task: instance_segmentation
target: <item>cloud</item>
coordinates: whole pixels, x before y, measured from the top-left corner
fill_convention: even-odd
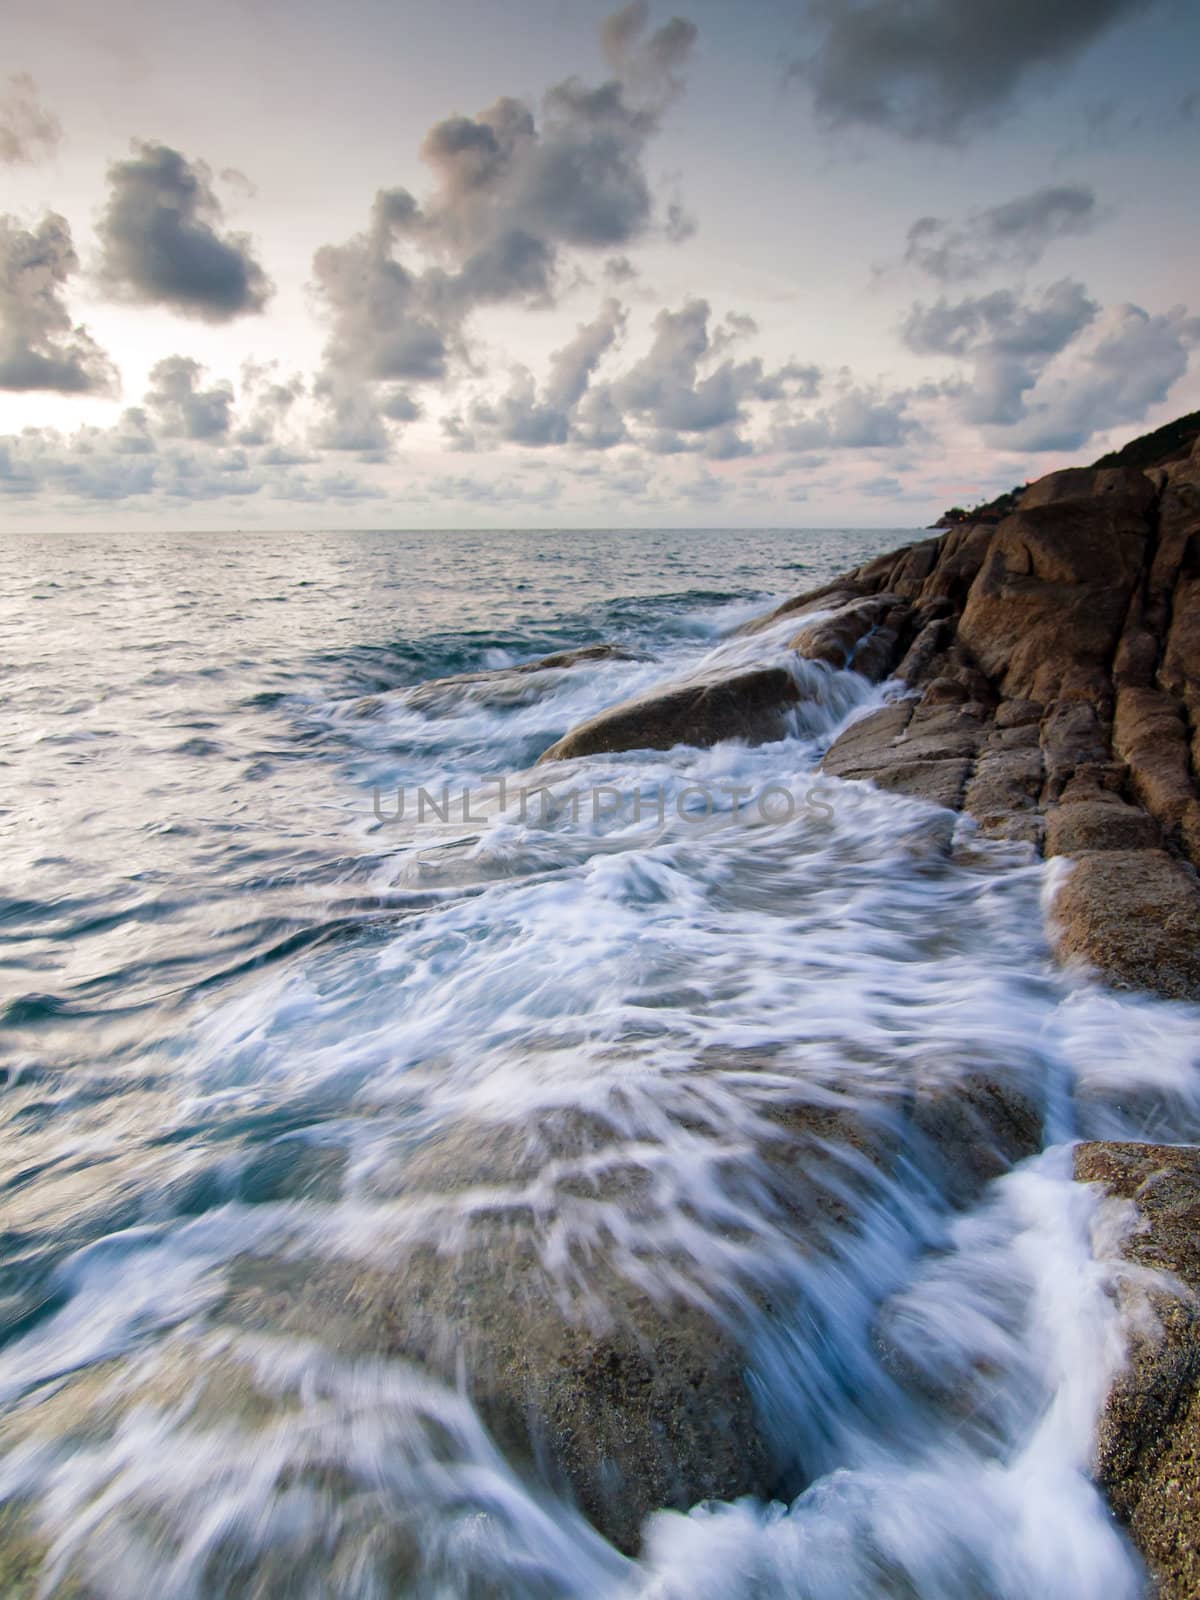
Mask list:
[[[540,390],[528,369],[516,368],[508,390],[498,398],[477,398],[466,410],[443,419],[442,428],[453,449],[466,450],[509,444],[540,448],[567,445],[590,451],[606,451],[623,444],[635,444],[657,456],[699,454],[720,461],[755,453],[754,425],[772,404],[785,411],[799,399],[814,397],[822,381],[820,368],[791,361],[769,372],[758,357],[737,361],[724,355],[729,346],[758,332],[753,319],[733,311],[713,327],[711,307],[704,299],[686,302],[679,310],[662,309],[653,320],[650,348],[623,371],[597,379],[597,369],[624,334],[627,315],[615,299],[609,299],[592,322],[580,325],[573,339],[551,357],[549,374]]]
[[[216,323],[263,311],[273,288],[256,258],[248,235],[221,230],[222,208],[212,188],[211,173],[202,162],[190,162],[177,151],[161,144],[134,142],[132,157],[109,167],[110,196],[97,230],[102,249],[99,280],[112,297],[137,304],[166,306],[181,315]]]
[[[547,380],[540,394],[531,373],[523,367],[515,370],[508,391],[497,400],[479,399],[470,406],[466,420],[458,416],[445,419],[444,430],[455,449],[475,449],[480,442],[490,445],[509,443],[535,448],[568,443],[593,443],[597,421],[595,414],[579,411],[598,365],[624,332],[627,316],[617,300],[610,298],[591,322],[578,325],[575,336],[551,356]],[[618,418],[615,435],[606,442],[615,443],[625,435]]]
[[[912,397],[907,391],[890,395],[852,384],[830,404],[808,414],[790,415],[782,409],[776,418],[771,437],[771,448],[791,453],[808,454],[815,451],[875,449],[897,446],[917,430],[917,421],[906,414]]]
[[[663,308],[654,319],[650,349],[621,373],[597,381],[596,369],[625,332],[626,314],[611,298],[592,322],[580,325],[574,338],[552,356],[547,379],[540,392],[530,371],[518,368],[507,392],[498,399],[477,399],[465,414],[446,418],[442,426],[454,449],[465,450],[507,443],[539,448],[567,444],[601,452],[631,441],[658,455],[700,453],[721,461],[752,453],[755,445],[742,429],[767,402],[787,403],[816,394],[821,370],[792,361],[769,373],[758,356],[741,361],[720,358],[729,345],[758,331],[752,319],[732,312],[710,332],[711,308],[705,300],[692,300],[676,311]]]
[[[115,429],[83,428],[68,437],[50,429],[32,430],[0,440],[0,473],[7,473],[7,482],[0,485],[10,494],[28,499],[40,494],[57,494],[81,502],[113,502],[154,498],[158,503],[243,497],[259,493],[264,481],[243,451],[197,451],[189,448],[161,447],[152,440],[149,448],[136,448],[140,424],[137,411],[127,414]]]
[[[249,360],[244,362],[241,371],[241,390],[243,399],[250,404],[250,414],[236,431],[235,442],[246,447],[277,445],[280,431],[296,404],[305,395],[306,387],[301,375],[295,374],[285,380],[278,378],[278,363],[272,362],[262,365]]]
[[[0,217],[0,389],[12,391],[48,390],[66,394],[112,394],[118,387],[115,367],[83,326],[73,324],[63,292],[79,265],[66,219],[49,212],[33,230],[25,229],[11,216]]]
[[[681,72],[696,42],[698,30],[691,21],[675,16],[647,38],[645,33],[649,18],[649,0],[634,0],[605,19],[601,29],[601,43],[607,61],[618,78],[634,87],[646,98],[662,100],[682,89]]]
[[[639,277],[637,269],[626,255],[611,256],[604,264],[603,273],[605,281],[613,286],[624,286]]]
[[[879,475],[864,481],[857,486],[860,493],[872,498],[894,499],[900,497],[904,492],[903,485],[898,478],[888,475]]]
[[[915,354],[951,357],[972,364],[971,381],[953,386],[964,420],[981,425],[1003,425],[1015,422],[1024,414],[1024,398],[1048,363],[1070,345],[1094,320],[1101,308],[1076,280],[1063,279],[1047,288],[1036,301],[1023,301],[1010,289],[952,302],[942,298],[933,306],[914,305],[900,330],[905,343]]]
[[[366,230],[341,246],[327,245],[317,251],[313,264],[317,293],[332,327],[326,354],[327,368],[362,382],[389,380],[419,381],[442,378],[447,367],[447,281],[444,272],[415,273],[392,257],[393,243],[409,229],[417,213],[416,204],[404,190],[379,191]]]
[[[1095,434],[1118,425],[1140,422],[1151,408],[1166,400],[1173,386],[1186,373],[1191,351],[1200,345],[1200,317],[1190,315],[1180,306],[1157,316],[1129,303],[1108,308],[1095,322],[1087,337],[1068,349],[1025,394],[1019,412],[984,431],[985,441],[998,448],[1034,451],[1071,451],[1081,448]]]
[[[35,82],[29,74],[22,73],[9,77],[7,88],[0,97],[0,165],[32,164],[54,153],[62,137],[60,121],[40,103]]]
[[[714,340],[709,333],[710,306],[705,300],[688,301],[677,313],[664,308],[655,318],[653,340],[649,352],[611,385],[611,396],[618,409],[652,430],[652,447],[665,454],[687,447],[684,435],[720,434],[712,447],[723,459],[737,452],[731,431],[745,420],[747,403],[775,397],[786,382],[803,383],[809,370],[791,366],[768,376],[759,357],[740,362],[727,359],[708,371],[710,360],[734,338],[749,331],[744,321],[726,325],[722,339]]]
[[[811,87],[818,113],[830,124],[876,127],[914,139],[956,141],[1002,116],[1031,77],[1052,68],[1063,69],[1116,23],[1136,15],[1154,0],[903,0],[809,0],[809,16],[819,35],[814,52],[791,70]]]
[[[230,433],[234,393],[231,385],[225,382],[205,391],[198,387],[203,368],[195,360],[175,355],[159,361],[149,373],[151,387],[146,396],[146,404],[158,419],[163,435],[197,441],[225,441]]]
[[[940,281],[955,282],[977,277],[997,268],[1020,268],[1034,266],[1054,239],[1087,234],[1099,219],[1094,191],[1084,183],[1044,187],[1000,205],[972,213],[962,227],[954,227],[942,219],[930,216],[917,220],[909,230],[905,261]]]
[[[130,501],[166,509],[183,500],[239,499],[262,494],[284,499],[352,498],[345,473],[309,478],[295,469],[314,464],[318,459],[298,448],[290,413],[305,389],[298,376],[281,382],[273,366],[244,365],[241,386],[241,411],[232,383],[207,381],[203,366],[188,357],[173,354],[153,366],[144,405],[126,409],[112,427],[84,426],[70,434],[35,427],[0,440],[0,493],[16,498],[55,496],[62,505]],[[356,499],[376,492],[363,483]]]
[[[648,33],[646,5],[634,4],[607,19],[602,41],[615,76],[595,86],[571,77],[547,90],[538,109],[505,96],[474,116],[453,115],[430,127],[420,148],[434,185],[422,202],[402,187],[378,192],[364,232],[339,245],[325,245],[314,256],[315,292],[331,331],[325,354],[324,389],[343,410],[370,404],[359,392],[384,382],[443,383],[454,365],[467,366],[466,323],[477,309],[498,304],[551,305],[558,294],[565,260],[573,252],[603,252],[617,277],[629,275],[619,253],[657,228],[668,237],[682,237],[690,223],[674,202],[660,214],[644,164],[648,143],[658,131],[662,113],[681,88],[680,74],[695,39],[695,27],[677,18]]]

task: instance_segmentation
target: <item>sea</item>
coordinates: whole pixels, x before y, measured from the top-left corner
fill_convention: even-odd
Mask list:
[[[1193,1140],[1200,1131],[1200,1010],[1107,988],[1050,960],[1045,920],[1061,864],[979,837],[969,819],[818,771],[837,731],[900,690],[788,655],[785,630],[739,631],[775,604],[917,535],[906,529],[42,533],[12,528],[0,537],[0,1586],[5,1595],[507,1600],[1122,1600],[1145,1592],[1141,1565],[1090,1479],[1094,1426],[1121,1358],[1122,1208],[1071,1182],[1071,1143],[1084,1136]],[[633,1545],[610,1544],[543,1460],[509,1447],[477,1408],[469,1329],[495,1315],[510,1257],[463,1294],[459,1366],[432,1371],[403,1339],[354,1328],[354,1304],[318,1294],[305,1317],[230,1314],[246,1275],[286,1261],[314,1282],[387,1281],[400,1320],[414,1239],[449,1285],[478,1238],[516,1240],[568,1324],[633,1297],[694,1308],[735,1342],[762,1436],[790,1466],[762,1496],[652,1510]],[[790,1105],[834,1104],[883,1117],[916,1071],[946,1084],[995,1070],[1045,1105],[1045,1146],[961,1206],[911,1157],[881,1179],[842,1165],[833,1241],[814,1254],[759,1136]],[[610,705],[656,688],[778,663],[795,673],[802,698],[784,739],[534,763],[566,731]],[[514,670],[595,644],[615,647],[540,670]],[[509,1141],[520,1162],[472,1161]]]

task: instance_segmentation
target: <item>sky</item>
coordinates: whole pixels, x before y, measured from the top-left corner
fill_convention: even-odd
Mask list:
[[[682,0],[683,9],[564,0],[211,0],[203,9],[162,0],[7,0],[0,92],[0,536],[5,528],[908,527],[1105,450],[1200,404],[1200,5],[1184,0]]]

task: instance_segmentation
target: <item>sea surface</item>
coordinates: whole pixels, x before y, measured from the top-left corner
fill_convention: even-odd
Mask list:
[[[690,676],[788,660],[779,631],[744,638],[740,623],[912,535],[903,530],[2,535],[0,551],[0,1593],[103,1597],[410,1596],[439,1600],[1095,1599],[1139,1596],[1144,1575],[1087,1477],[1093,1426],[1122,1350],[1114,1244],[1128,1218],[1070,1181],[1070,1141],[1085,1135],[1192,1139],[1200,1129],[1197,1010],[1108,991],[1048,960],[1044,912],[1058,866],[976,838],[969,820],[817,773],[821,751],[844,723],[895,691],[819,665],[792,664],[805,697],[785,741],[603,757],[529,770],[567,728],[628,695]],[[314,1281],[403,1279],[407,1251],[431,1245],[446,1279],[498,1216],[576,1318],[619,1291],[691,1303],[737,1332],[764,1439],[793,1441],[796,1468],[776,1497],[653,1514],[635,1559],[600,1538],[565,1492],[489,1434],[473,1405],[470,1364],[436,1382],[385,1339],[361,1349],[319,1294],[303,1323],[230,1315],[238,1283],[287,1261]],[[951,1083],[985,1069],[1009,1073],[1046,1104],[1047,1147],[957,1211],[919,1160],[842,1184],[838,1248],[814,1264],[763,1150],[763,1130],[780,1108],[829,1102],[876,1113],[918,1067]],[[535,673],[508,669],[599,642],[620,654]],[[509,1139],[524,1155],[511,1171],[461,1160]],[[546,1128],[604,1129],[604,1136],[548,1146]]]

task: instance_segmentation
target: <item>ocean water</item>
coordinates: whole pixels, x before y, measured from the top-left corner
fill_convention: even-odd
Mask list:
[[[1070,1182],[1070,1141],[1085,1136],[1196,1138],[1200,1114],[1196,1009],[1112,992],[1050,963],[1043,928],[1055,867],[976,837],[969,821],[816,771],[837,729],[894,689],[788,658],[780,632],[740,637],[739,623],[906,537],[904,532],[7,535],[1,551],[0,891],[0,1589],[29,1595],[551,1598],[1135,1597],[1145,1578],[1088,1477],[1094,1420],[1120,1358],[1121,1209]],[[592,1325],[632,1302],[686,1307],[720,1330],[754,1396],[754,1440],[775,1462],[775,1496],[650,1514],[635,1559],[605,1541],[543,1468],[490,1432],[473,1402],[471,1320],[501,1316],[517,1270],[535,1315]],[[785,740],[531,766],[544,749],[587,715],[653,685],[777,661],[795,672],[804,697]],[[951,1086],[985,1071],[1043,1106],[1047,1145],[964,1207],[919,1143],[884,1176],[819,1119],[836,1114],[884,1130],[911,1084]],[[420,1361],[418,1311],[470,1277],[460,1360],[438,1378]],[[546,672],[511,671],[542,656],[603,642],[621,653]],[[780,1160],[779,1127],[797,1127],[802,1160]]]

